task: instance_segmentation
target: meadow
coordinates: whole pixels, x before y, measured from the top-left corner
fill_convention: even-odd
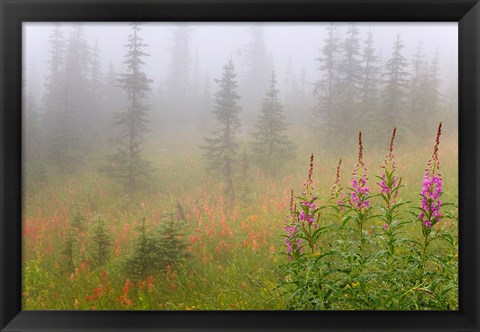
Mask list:
[[[317,206],[331,204],[331,191],[336,178],[337,161],[342,158],[339,181],[348,197],[352,181],[352,173],[358,160],[358,148],[354,143],[347,149],[332,151],[314,141],[300,129],[291,131],[290,135],[296,144],[295,156],[284,161],[281,172],[272,177],[265,176],[252,162],[240,162],[234,180],[236,199],[233,203],[225,195],[219,178],[207,175],[198,143],[202,137],[193,130],[186,128],[148,134],[144,152],[145,157],[152,162],[155,170],[153,181],[132,197],[125,196],[119,186],[97,170],[102,160],[102,147],[73,173],[50,176],[44,183],[24,185],[23,236],[23,310],[191,310],[382,309],[404,310],[431,309],[458,310],[458,248],[457,223],[458,159],[457,140],[454,130],[446,126],[438,150],[443,182],[443,202],[442,219],[432,227],[442,238],[428,246],[427,262],[419,263],[412,248],[423,242],[422,223],[410,212],[420,206],[423,175],[427,162],[431,159],[435,140],[434,131],[425,142],[395,143],[396,173],[403,180],[398,196],[403,203],[398,218],[404,221],[399,238],[413,241],[399,241],[396,257],[401,256],[401,269],[383,270],[392,274],[369,274],[366,279],[354,268],[346,279],[332,269],[348,262],[352,266],[359,263],[358,256],[332,255],[330,251],[357,253],[358,234],[329,213],[318,211],[321,233],[310,254],[304,239],[305,249],[295,257],[287,255],[286,230],[291,214],[291,190],[301,204],[305,180],[308,176],[310,157],[314,153],[311,197]],[[165,213],[174,214],[180,231],[176,236],[185,249],[175,263],[159,266],[142,279],[125,273],[124,268],[140,235],[143,219],[147,233],[153,233],[161,224]],[[370,260],[360,258],[361,270],[382,270],[380,253],[386,250],[381,233],[385,227],[382,212],[381,187],[377,184],[388,149],[388,138],[382,148],[372,148],[364,143],[363,160],[370,189],[371,217],[364,223],[361,236]],[[97,255],[99,219],[104,223],[104,236],[109,239],[101,261]],[[398,298],[388,300],[389,291]],[[417,275],[420,263],[425,272]],[[390,289],[393,282],[400,289]],[[325,274],[327,265],[332,270]]]

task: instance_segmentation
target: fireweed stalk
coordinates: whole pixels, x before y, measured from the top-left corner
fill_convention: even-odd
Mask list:
[[[304,185],[304,190],[298,198],[299,200],[300,211],[298,214],[298,224],[302,232],[302,235],[307,242],[311,250],[312,254],[315,253],[316,245],[315,230],[318,230],[318,216],[316,216],[318,211],[316,202],[318,198],[313,192],[314,190],[312,177],[314,168],[314,156],[312,152],[310,157],[310,161],[308,175]]]
[[[426,167],[423,180],[421,194],[421,203],[420,212],[418,216],[422,229],[422,233],[424,238],[424,246],[423,250],[422,267],[424,262],[427,248],[430,242],[429,236],[432,230],[432,227],[441,220],[442,216],[440,209],[442,205],[441,196],[443,192],[443,180],[439,171],[440,167],[440,162],[438,156],[438,152],[440,141],[442,123],[440,123],[437,132],[433,154]]]
[[[286,236],[285,238],[286,252],[290,260],[294,260],[296,258],[302,253],[301,240],[297,235],[298,229],[296,221],[296,207],[294,204],[294,200],[293,189],[291,190],[289,216],[288,214],[285,228]]]
[[[343,221],[344,221],[345,203],[345,193],[341,185],[340,180],[340,171],[342,159],[339,159],[336,170],[334,184],[333,184],[330,196],[330,203],[329,208],[335,212],[332,216],[337,223],[335,225],[336,231],[339,235],[342,241],[342,250],[344,251],[348,249],[347,243],[347,239],[346,230]]]
[[[363,233],[364,225],[368,218],[368,214],[371,208],[370,203],[370,190],[367,184],[366,168],[363,162],[363,145],[361,132],[359,132],[358,142],[359,146],[359,150],[358,161],[353,172],[352,187],[350,188],[350,197],[349,201],[350,209],[354,214],[354,218],[359,232],[360,240],[359,249],[360,269],[363,270],[364,260],[364,248],[366,239]]]
[[[342,159],[339,159],[339,161],[336,169],[335,180],[332,188],[331,195],[331,199],[340,211],[343,210],[344,206],[344,201],[345,195],[343,191],[343,189],[340,183],[340,170]]]
[[[290,245],[293,239],[296,241],[295,245],[298,249],[297,255],[302,254],[302,239],[305,240],[313,255],[316,250],[316,241],[320,233],[318,228],[319,214],[318,215],[319,210],[317,202],[318,197],[313,192],[314,188],[312,179],[314,167],[313,164],[315,155],[311,154],[308,175],[304,185],[304,190],[300,195],[296,197],[299,201],[299,211],[296,210],[296,204],[291,213],[292,217],[291,223],[286,227],[287,236],[286,240],[287,246],[287,254],[290,249]]]
[[[394,128],[391,139],[388,154],[387,154],[383,163],[380,167],[382,171],[380,176],[376,176],[379,181],[377,183],[381,191],[379,195],[382,199],[383,203],[380,207],[381,213],[381,217],[384,223],[383,228],[386,243],[388,260],[388,270],[390,271],[392,267],[392,260],[395,250],[396,234],[401,225],[399,222],[399,207],[406,203],[397,203],[397,198],[398,192],[402,185],[401,184],[402,179],[396,175],[396,165],[395,156],[393,152],[393,147],[396,134],[396,128]]]

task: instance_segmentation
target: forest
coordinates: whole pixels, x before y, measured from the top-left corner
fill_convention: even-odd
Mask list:
[[[458,129],[457,28],[456,24],[319,23],[315,24],[245,23],[182,23],[24,23],[22,142],[23,151],[22,302],[23,310],[458,310]]]

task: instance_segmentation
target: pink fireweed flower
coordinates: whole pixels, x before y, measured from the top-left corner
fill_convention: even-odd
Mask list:
[[[432,157],[428,163],[424,175],[421,193],[421,211],[418,216],[418,218],[422,225],[422,227],[431,228],[435,223],[439,222],[442,215],[440,212],[442,202],[440,198],[443,191],[443,180],[441,174],[439,173],[440,163],[438,157],[438,151],[440,139],[442,123],[440,123],[437,132],[436,140]]]
[[[366,172],[367,170],[363,162],[363,146],[362,141],[361,132],[359,132],[359,154],[358,161],[353,172],[352,189],[350,196],[350,201],[352,206],[357,209],[366,209],[370,207],[370,202],[368,198],[370,191],[369,187],[367,185],[367,180]]]
[[[299,204],[307,207],[311,209],[311,210],[315,210],[317,206],[314,204],[307,201],[302,201],[304,202],[300,202]],[[315,200],[316,199],[315,195],[313,198],[312,196],[312,200]]]
[[[285,238],[286,250],[287,254],[288,254],[290,259],[294,259],[293,258],[294,251],[299,250],[297,251],[301,252],[301,239],[297,238],[295,238],[298,230],[296,226],[292,225],[287,225],[285,228],[286,233],[287,233]]]
[[[298,230],[296,224],[295,226],[296,220],[295,222],[296,207],[294,204],[293,188],[291,191],[290,206],[290,212],[287,219],[287,225],[285,226],[286,238],[285,236],[286,251],[289,257],[289,259],[293,259],[294,250],[298,250],[298,252],[301,252],[301,241],[299,238],[295,238]]]
[[[421,192],[422,199],[421,202],[421,207],[422,211],[419,215],[419,219],[425,227],[431,227],[435,223],[439,221],[442,215],[441,216],[440,210],[442,202],[440,199],[440,197],[443,191],[443,181],[440,175],[433,175],[427,172],[424,176],[423,184]]]
[[[299,215],[299,220],[302,221],[307,221],[310,225],[314,223],[315,220],[313,215],[311,214],[307,214],[303,211],[301,211]]]

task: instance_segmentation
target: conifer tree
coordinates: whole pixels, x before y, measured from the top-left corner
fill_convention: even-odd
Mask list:
[[[83,231],[85,226],[84,227],[85,218],[77,208],[73,213],[71,224],[72,229],[75,229],[80,232],[81,231]]]
[[[352,22],[347,29],[346,37],[341,46],[342,56],[339,66],[338,84],[337,89],[342,92],[338,94],[333,115],[333,122],[329,125],[333,125],[336,132],[335,135],[336,140],[343,142],[353,139],[353,135],[350,134],[350,130],[358,131],[362,128],[358,128],[359,119],[365,116],[365,114],[360,114],[359,109],[359,104],[360,90],[362,82],[362,69],[359,32],[357,27]]]
[[[439,53],[437,51],[431,61],[426,64],[425,75],[421,90],[424,94],[424,106],[421,126],[422,132],[426,132],[429,130],[435,129],[432,126],[436,121],[440,115],[441,103],[441,99],[440,86],[441,82],[440,78],[439,57]]]
[[[43,137],[42,125],[38,107],[35,101],[32,91],[27,91],[23,96],[22,109],[23,107],[23,153],[22,166],[24,171],[25,179],[24,183],[29,184],[41,182],[45,179],[45,173],[43,155],[43,147],[42,143]]]
[[[240,97],[236,94],[237,85],[235,67],[231,58],[223,68],[222,78],[215,80],[219,87],[215,97],[215,106],[212,112],[216,122],[216,126],[212,131],[212,137],[205,139],[206,145],[201,147],[205,150],[205,157],[208,163],[208,170],[220,172],[225,181],[225,194],[234,202],[235,196],[233,181],[234,167],[237,157],[239,145],[237,141],[237,136],[240,131],[240,124],[239,115],[241,108],[236,104]]]
[[[142,223],[138,229],[139,233],[138,237],[133,242],[132,252],[124,262],[123,267],[129,278],[144,280],[154,272],[165,266],[164,256],[159,238],[155,236],[154,232],[148,232],[146,225],[146,215],[142,219]]]
[[[172,210],[165,213],[160,220],[159,241],[163,255],[162,260],[164,265],[173,264],[187,257],[186,249],[188,244],[184,241],[185,231],[183,226],[185,222],[181,206],[177,203],[177,211]]]
[[[250,39],[244,50],[244,54],[243,56],[245,68],[245,76],[243,81],[242,79],[242,94],[244,97],[245,117],[249,123],[254,121],[256,111],[261,104],[262,98],[262,92],[268,79],[269,64],[267,53],[267,49],[265,41],[265,32],[262,25],[255,25],[248,29],[248,32]]]
[[[62,255],[62,264],[65,271],[69,273],[74,271],[75,266],[74,261],[74,249],[75,245],[77,242],[77,235],[73,227],[70,227],[68,231],[67,236],[64,241],[63,245],[63,249],[61,253]]]
[[[382,100],[382,110],[379,114],[379,123],[383,125],[377,127],[376,133],[378,141],[384,141],[388,136],[391,128],[397,127],[399,133],[398,138],[402,140],[402,134],[404,139],[406,129],[404,125],[408,119],[405,110],[407,103],[409,75],[407,68],[408,63],[402,53],[404,47],[399,34],[395,39],[391,58],[385,63],[385,71],[383,75],[385,87],[383,91]]]
[[[89,83],[88,85],[90,98],[89,104],[90,104],[88,113],[89,117],[87,127],[92,129],[93,137],[90,139],[97,139],[107,120],[104,104],[105,100],[105,87],[101,69],[100,56],[100,51],[97,39],[91,53],[89,76]]]
[[[133,194],[138,188],[139,184],[148,180],[151,174],[151,168],[149,162],[142,157],[142,146],[148,122],[147,117],[148,107],[143,103],[147,92],[151,90],[149,86],[152,81],[146,75],[141,68],[144,63],[142,58],[148,55],[141,50],[146,46],[139,34],[140,28],[138,23],[131,23],[132,31],[128,38],[127,51],[124,62],[127,66],[127,72],[120,75],[118,82],[121,88],[127,95],[129,104],[127,109],[114,115],[114,125],[118,128],[119,133],[115,140],[117,147],[117,152],[107,157],[109,164],[102,169],[110,175],[110,176],[122,182],[127,190],[128,194]]]
[[[425,69],[425,55],[423,51],[421,40],[418,45],[411,61],[411,68],[410,89],[410,104],[409,115],[411,120],[412,118],[411,126],[414,131],[414,134],[420,133],[419,131],[424,121],[422,120],[424,112],[423,111],[425,103],[424,95],[421,88],[424,87]]]
[[[171,53],[171,61],[168,68],[168,74],[166,84],[166,97],[168,106],[173,116],[172,120],[177,121],[184,121],[187,114],[187,107],[191,64],[190,43],[191,36],[190,38],[191,29],[184,25],[176,27],[173,31]]]
[[[272,176],[277,172],[280,165],[286,161],[293,154],[293,144],[288,137],[285,132],[287,128],[285,118],[283,105],[279,101],[276,76],[274,71],[272,71],[268,89],[267,90],[258,116],[256,125],[254,127],[252,147],[255,158],[259,165],[268,175]]]
[[[56,23],[51,33],[49,41],[49,53],[48,68],[49,72],[46,81],[46,89],[44,101],[44,107],[47,113],[51,111],[56,110],[63,106],[61,99],[63,97],[61,88],[62,86],[61,81],[65,63],[65,42],[60,24]]]
[[[105,226],[105,221],[102,217],[98,217],[97,223],[93,231],[93,237],[92,237],[94,245],[94,259],[97,265],[103,265],[106,261],[110,252],[110,248],[112,243],[111,238],[108,233]]]
[[[61,26],[57,22],[50,36],[49,43],[49,72],[47,77],[45,89],[44,104],[45,115],[43,120],[45,131],[45,136],[46,142],[45,153],[48,160],[58,171],[66,171],[71,168],[72,158],[78,143],[76,142],[73,127],[76,119],[68,102],[69,92],[66,68],[66,42],[63,35]]]
[[[336,26],[332,23],[327,28],[327,37],[321,50],[321,56],[315,60],[319,62],[319,69],[322,78],[316,82],[314,91],[317,101],[317,103],[313,109],[313,113],[317,120],[314,129],[319,133],[323,128],[323,137],[326,143],[333,142],[335,130],[334,125],[334,108],[337,98],[338,66],[339,47],[340,47],[336,34]]]
[[[75,23],[72,28],[66,45],[64,81],[63,80],[65,99],[65,103],[64,108],[66,113],[64,114],[66,127],[64,136],[70,140],[67,147],[70,151],[68,158],[69,158],[70,168],[77,166],[83,154],[79,153],[92,146],[90,144],[86,144],[84,132],[91,129],[93,121],[97,115],[92,105],[92,90],[90,90],[90,83],[89,76],[91,61],[91,49],[85,37],[83,26],[79,23]],[[60,141],[63,138],[59,137]]]
[[[371,28],[368,32],[367,38],[365,41],[362,57],[362,79],[360,89],[360,117],[358,120],[362,128],[366,129],[377,124],[377,114],[379,110],[378,107],[379,90],[378,88],[380,81],[379,75],[380,71],[378,64],[378,58],[375,54],[374,41],[374,34]]]

